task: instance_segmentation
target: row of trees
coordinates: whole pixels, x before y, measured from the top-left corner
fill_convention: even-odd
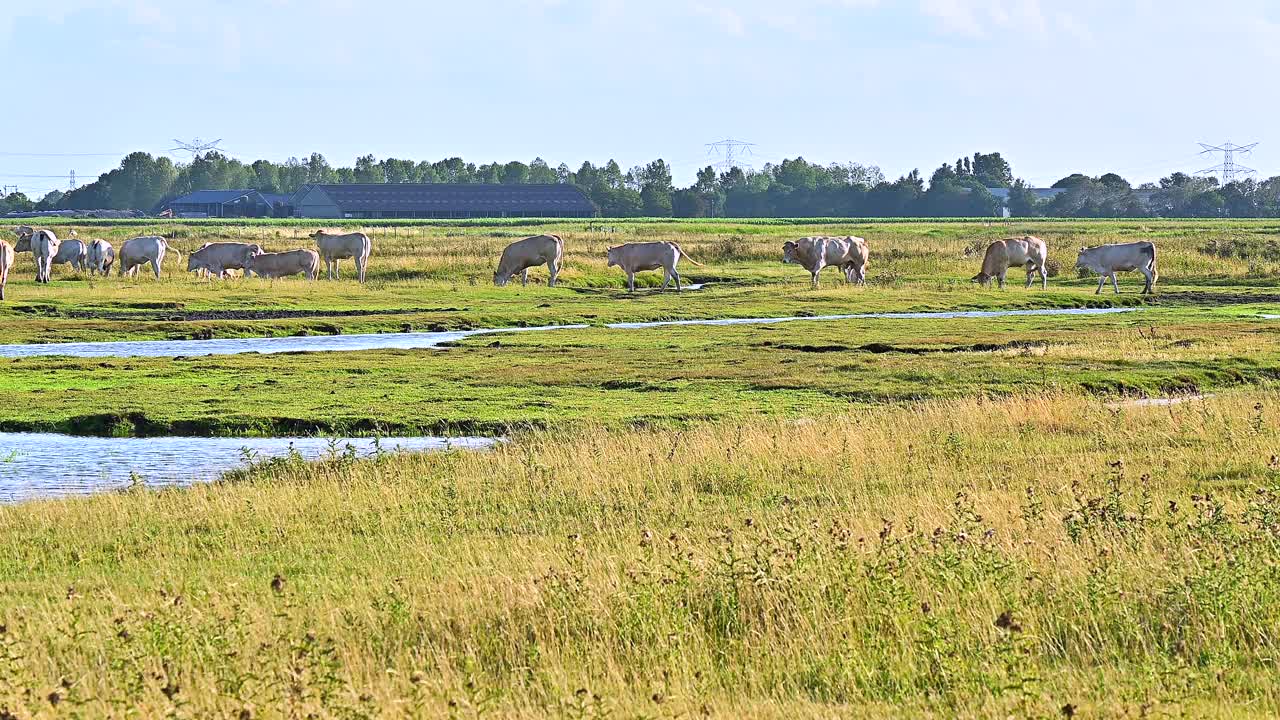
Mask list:
[[[598,166],[586,161],[575,171],[563,163],[554,168],[539,157],[527,164],[519,161],[478,165],[454,157],[434,162],[360,156],[352,167],[332,167],[320,153],[279,163],[261,159],[247,164],[214,151],[177,165],[167,157],[135,152],[125,157],[118,168],[77,189],[64,193],[56,191],[36,202],[18,194],[0,199],[0,210],[129,208],[156,211],[168,200],[194,190],[254,188],[264,192],[291,194],[306,183],[568,183],[582,188],[604,216],[753,217],[894,217],[993,216],[1002,213],[1002,204],[988,189],[1008,188],[1007,209],[1015,216],[1102,217],[1184,216],[1189,217],[1280,217],[1280,177],[1260,182],[1248,180],[1220,187],[1215,179],[1176,173],[1158,183],[1135,188],[1113,172],[1096,178],[1074,173],[1053,186],[1062,191],[1050,198],[1038,195],[1025,182],[1015,179],[1012,167],[999,153],[978,153],[938,167],[926,181],[917,170],[890,182],[877,167],[854,163],[821,165],[795,157],[757,170],[703,168],[689,187],[676,188],[670,167],[661,159],[625,170],[614,160]]]

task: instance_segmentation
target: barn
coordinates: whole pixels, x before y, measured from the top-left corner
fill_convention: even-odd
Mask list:
[[[578,187],[566,184],[433,184],[385,183],[381,184],[308,184],[299,189],[289,201],[295,217],[342,219],[433,218],[454,218],[556,217],[561,218],[594,217],[597,213],[595,206]]]
[[[266,193],[251,189],[232,189],[228,190],[198,190],[176,198],[165,204],[163,210],[177,217],[197,218],[256,217],[288,216],[288,196]]]

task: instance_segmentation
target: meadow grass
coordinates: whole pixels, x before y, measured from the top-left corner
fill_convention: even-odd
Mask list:
[[[800,421],[754,417],[669,429],[530,431],[494,451],[265,464],[219,483],[185,490],[129,492],[0,508],[0,703],[12,716],[335,717],[1274,717],[1280,710],[1275,661],[1280,623],[1280,460],[1276,460],[1280,394],[1251,389],[1167,407],[1112,406],[1070,393],[1035,393],[994,401],[976,397],[818,413]]]

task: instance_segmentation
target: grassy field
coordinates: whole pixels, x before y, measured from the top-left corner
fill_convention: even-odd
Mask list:
[[[1008,394],[1029,386],[1114,394],[1147,394],[1214,389],[1270,381],[1280,367],[1272,324],[1257,315],[1280,310],[1277,270],[1264,251],[1251,258],[1206,249],[1274,244],[1280,225],[1266,222],[838,223],[791,226],[764,222],[578,222],[523,226],[437,223],[368,228],[376,243],[369,282],[199,281],[171,260],[164,279],[95,280],[59,269],[50,285],[34,286],[29,256],[23,253],[0,316],[0,342],[210,338],[355,333],[861,312],[1141,305],[1143,311],[1118,317],[818,322],[769,327],[570,331],[472,338],[447,351],[390,351],[334,355],[98,360],[48,359],[0,360],[0,399],[7,405],[0,428],[106,433],[262,434],[448,430],[495,432],[583,420],[613,424],[678,423],[761,412],[796,415],[869,401]],[[1025,231],[1045,236],[1061,269],[1048,291],[980,290],[968,282],[988,240]],[[1151,237],[1159,243],[1160,295],[1144,300],[1131,277],[1120,295],[1093,296],[1093,281],[1076,277],[1071,267],[1078,245]],[[703,289],[684,293],[624,292],[621,272],[605,267],[604,250],[611,243],[652,239],[674,239],[707,267],[684,266],[686,282],[707,282]],[[118,222],[54,227],[119,241],[141,232],[164,232],[185,253],[212,239],[252,239],[274,250],[305,245],[310,227],[272,222],[209,222],[151,225]],[[812,233],[859,233],[873,248],[867,289],[842,286],[832,270],[821,289],[810,290],[805,271],[779,262],[782,241]],[[494,259],[511,239],[541,230],[562,233],[568,249],[562,287],[495,288],[490,284]]]
[[[708,423],[684,430],[533,432],[496,451],[306,464],[279,461],[215,486],[1,508],[0,703],[18,716],[333,717],[1062,717],[1274,717],[1280,710],[1275,661],[1280,645],[1280,467],[1276,458],[1280,395],[1256,389],[1170,407],[1113,407],[1071,394],[1050,393],[1005,400],[962,399],[815,416],[802,422],[760,418]]]
[[[50,286],[34,286],[29,255],[22,257],[0,313],[0,343],[274,336],[574,324],[587,328],[471,337],[444,349],[176,358],[0,358],[0,430],[46,429],[105,435],[466,432],[510,435],[497,451],[265,462],[210,486],[0,505],[0,717],[384,718],[1273,717],[1280,713],[1276,660],[1280,647],[1280,319],[1279,224],[1272,222],[555,222],[541,223],[397,223],[368,228],[376,246],[368,283],[241,280],[202,283],[171,264],[162,280],[87,279],[59,267]],[[696,292],[628,294],[602,257],[611,243],[671,238],[707,267],[682,267]],[[304,222],[150,224],[130,221],[71,224],[82,238],[164,233],[184,252],[215,239],[254,239],[274,250],[306,245]],[[800,235],[851,233],[872,245],[868,287],[808,286],[807,272],[779,263],[781,242]],[[986,241],[1027,231],[1045,238],[1059,267],[1048,291],[978,289],[970,284]],[[800,321],[780,324],[606,329],[609,322],[879,312],[1114,307],[1134,312],[1095,316]],[[1142,238],[1158,242],[1158,294],[1140,298],[1138,279],[1122,278],[1124,294],[1100,296],[1071,269],[1078,246]],[[492,264],[506,242],[540,230],[563,234],[568,254],[563,287],[493,288]],[[1133,404],[1135,398],[1213,394],[1170,406]]]

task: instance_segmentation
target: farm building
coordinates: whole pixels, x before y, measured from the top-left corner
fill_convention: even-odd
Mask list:
[[[176,217],[198,218],[203,217],[260,217],[287,216],[291,214],[287,204],[290,196],[277,194],[265,193],[252,189],[234,189],[230,190],[198,190],[172,200],[165,204],[163,209]]]
[[[306,184],[292,196],[291,203],[295,217],[372,219],[385,218],[491,218],[514,217],[593,217],[597,209],[579,188],[565,184],[388,184]]]

